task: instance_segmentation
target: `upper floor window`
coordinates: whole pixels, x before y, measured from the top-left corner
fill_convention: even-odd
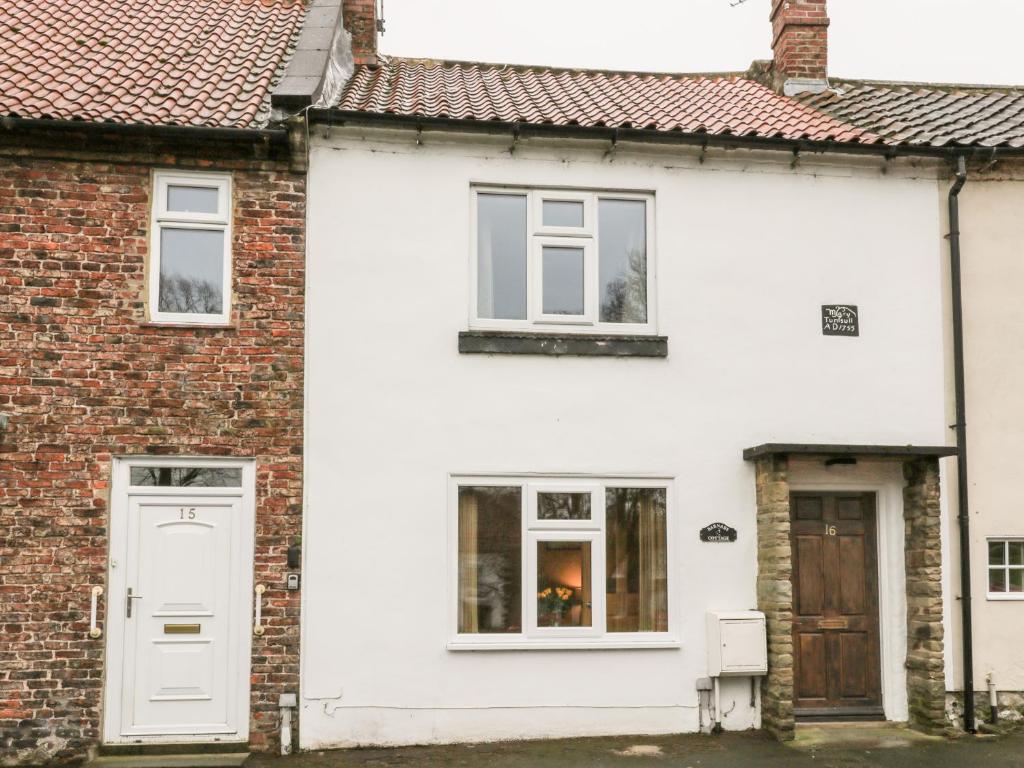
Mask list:
[[[472,327],[484,329],[518,329],[637,334],[654,333],[654,282],[651,237],[653,217],[653,196],[643,194],[494,188],[474,188],[476,246]]]
[[[149,275],[149,319],[159,322],[198,324],[225,324],[230,318],[231,272],[231,179],[229,175],[209,173],[157,172],[154,177],[153,221]]]
[[[988,544],[988,598],[993,599],[1024,599],[1024,539],[989,539]]]

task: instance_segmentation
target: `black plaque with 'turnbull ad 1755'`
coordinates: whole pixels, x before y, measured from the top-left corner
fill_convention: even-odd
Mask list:
[[[701,529],[699,533],[701,541],[705,542],[722,543],[731,543],[737,540],[737,530],[723,523],[717,522],[708,525]]]
[[[856,305],[822,305],[822,331],[825,336],[859,336],[859,322],[858,309]]]

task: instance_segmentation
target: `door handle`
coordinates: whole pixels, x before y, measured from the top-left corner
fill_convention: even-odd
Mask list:
[[[136,599],[142,599],[141,595],[132,595],[133,590],[129,587],[127,590],[126,603],[126,617],[131,619],[132,615],[132,601]]]
[[[253,633],[258,636],[264,635],[264,628],[262,625],[262,617],[261,613],[262,609],[261,603],[262,597],[266,589],[265,585],[261,584],[255,586],[254,591],[254,615],[255,613]]]
[[[103,587],[99,586],[93,586],[91,590],[90,617],[90,624],[89,637],[94,639],[98,638],[102,635],[102,631],[97,625],[97,604],[99,596],[103,593]]]

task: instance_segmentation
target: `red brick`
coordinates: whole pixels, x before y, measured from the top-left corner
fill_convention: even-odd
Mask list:
[[[252,642],[263,674],[253,677],[251,741],[258,748],[275,749],[277,717],[256,714],[275,711],[280,692],[298,690],[298,593],[284,591],[281,567],[284,550],[300,534],[302,487],[303,324],[305,180],[281,158],[255,160],[249,148],[230,148],[215,144],[116,146],[84,153],[18,137],[0,139],[0,220],[17,225],[0,237],[0,405],[11,416],[7,430],[0,433],[0,561],[5,565],[0,592],[3,668],[0,672],[0,763],[33,761],[30,743],[52,735],[61,743],[54,762],[80,761],[99,740],[106,640],[88,638],[89,589],[105,585],[111,456],[132,454],[237,456],[257,459],[255,580],[269,585],[264,615],[273,632]],[[151,170],[155,164],[232,171],[235,200],[233,257],[235,298],[231,328],[216,330],[143,326]],[[286,238],[270,233],[289,225]]]

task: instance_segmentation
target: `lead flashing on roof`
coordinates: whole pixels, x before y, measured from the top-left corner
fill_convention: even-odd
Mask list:
[[[279,119],[309,106],[328,107],[337,103],[344,87],[353,74],[355,67],[352,50],[351,36],[343,26],[343,0],[314,0],[305,18],[293,55],[271,97],[271,103]]]
[[[797,78],[789,78],[783,85],[783,94],[790,97],[802,94],[820,94],[830,89],[827,81],[823,79]]]

